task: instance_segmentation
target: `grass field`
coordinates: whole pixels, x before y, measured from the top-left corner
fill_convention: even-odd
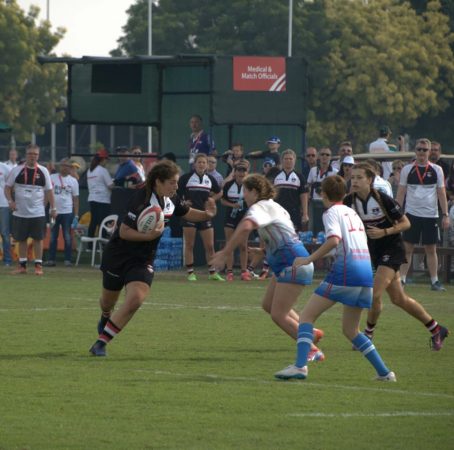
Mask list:
[[[454,337],[448,338],[441,352],[430,352],[428,344],[429,335],[421,324],[387,302],[374,340],[386,363],[397,373],[398,383],[379,383],[372,380],[374,372],[361,355],[351,350],[351,346],[341,334],[340,307],[334,307],[317,324],[326,331],[321,343],[327,359],[323,363],[311,364],[309,378],[303,382],[274,381],[273,373],[294,361],[295,346],[259,308],[265,282],[214,283],[203,280],[188,285],[183,275],[158,274],[146,303],[129,325],[109,346],[107,359],[90,357],[87,350],[96,338],[96,325],[99,314],[97,302],[100,286],[100,271],[85,269],[61,269],[47,270],[44,277],[9,275],[5,268],[0,270],[0,336],[0,449],[367,449],[453,449],[454,407]],[[420,300],[439,321],[454,330],[454,288],[450,287],[446,293],[432,293],[425,284],[409,286],[408,292]],[[307,288],[301,299],[300,307],[313,289]]]

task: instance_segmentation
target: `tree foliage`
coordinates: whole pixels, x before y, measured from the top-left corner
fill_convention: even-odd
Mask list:
[[[447,108],[454,93],[454,59],[450,44],[454,43],[448,16],[441,10],[447,6],[438,0],[429,0],[422,11],[416,11],[408,1],[388,0],[319,0],[314,2],[295,1],[293,29],[293,55],[306,57],[310,66],[309,142],[316,145],[331,144],[348,137],[357,142],[367,142],[375,135],[378,124],[383,123],[398,127],[412,126],[423,114],[435,115]],[[153,9],[153,49],[155,54],[202,53],[246,55],[285,55],[287,50],[288,2],[277,0],[234,0],[227,2],[204,0],[161,0]],[[129,18],[118,47],[112,54],[147,54],[147,0],[139,0],[128,10]]]
[[[66,74],[64,65],[56,64],[40,65],[37,61],[37,55],[51,55],[52,50],[63,36],[65,30],[59,29],[53,34],[49,22],[36,23],[39,9],[33,6],[26,15],[13,0],[7,4],[4,0],[0,0],[0,122],[8,123],[13,129],[15,137],[20,140],[29,140],[32,132],[43,133],[45,123],[62,121],[63,112],[56,112],[56,108],[63,104],[66,86]]]

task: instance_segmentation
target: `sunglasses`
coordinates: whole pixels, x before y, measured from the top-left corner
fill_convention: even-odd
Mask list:
[[[348,167],[353,167],[353,164],[346,163],[342,163],[343,166]]]
[[[316,155],[314,154],[307,154],[306,157],[316,157]]]
[[[417,150],[416,151],[428,152],[430,150],[427,148],[423,148],[419,147],[415,149]]]
[[[247,169],[245,168],[235,168],[235,171],[240,172],[247,172]]]
[[[320,153],[321,156],[331,156],[331,154],[327,153]]]
[[[208,160],[208,163],[213,164],[215,164],[217,161]]]

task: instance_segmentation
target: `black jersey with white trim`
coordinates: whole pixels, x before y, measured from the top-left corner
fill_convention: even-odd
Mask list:
[[[376,191],[385,210],[386,214],[371,192],[363,202],[357,195],[351,194],[347,195],[344,200],[344,204],[352,208],[360,217],[366,228],[371,226],[382,229],[392,227],[395,221],[400,220],[403,216],[402,210],[397,202],[391,197],[380,191]],[[392,251],[401,252],[403,248],[403,242],[401,233],[396,234],[390,234],[378,239],[370,239],[368,236],[368,245],[371,256],[384,251],[394,253]]]
[[[216,194],[220,192],[220,188],[215,178],[208,174],[199,175],[194,171],[193,171],[181,176],[178,183],[178,195],[185,201],[190,200],[192,209],[205,210],[205,203],[208,199],[211,192]]]
[[[152,264],[159,244],[160,238],[155,239],[151,241],[130,241],[122,239],[119,232],[120,224],[118,224],[117,228],[113,234],[103,254],[103,261],[105,257],[112,258],[116,261],[109,261],[110,266],[116,262],[120,265],[127,260],[134,259],[136,263],[141,263]],[[146,188],[139,189],[130,201],[127,208],[127,212],[123,220],[123,223],[133,229],[137,230],[137,221],[140,214],[146,207],[157,205],[163,210],[166,223],[172,215],[183,216],[189,211],[189,207],[183,203],[178,196],[172,198],[164,197],[159,197],[153,192],[149,202],[145,202],[146,198]]]
[[[278,173],[274,179],[274,184],[277,189],[277,196],[275,200],[278,203],[288,211],[295,210],[295,209],[300,210],[301,204],[300,194],[308,192],[307,183],[303,176],[297,172],[293,171],[287,173],[284,169]]]
[[[231,218],[233,213],[237,219],[238,218],[244,216],[247,210],[247,206],[244,200],[243,189],[243,185],[239,185],[234,179],[227,182],[223,187],[223,199],[232,203],[241,203],[244,205],[240,208],[234,208],[226,206],[225,218]],[[232,212],[236,210],[236,214]]]

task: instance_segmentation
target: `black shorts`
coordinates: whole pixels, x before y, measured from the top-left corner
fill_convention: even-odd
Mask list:
[[[414,216],[410,214],[406,214],[411,224],[411,227],[403,233],[403,240],[410,243],[414,244],[429,245],[433,245],[437,243],[439,239],[439,229],[437,221],[437,218],[427,218]]]
[[[238,214],[234,217],[232,217],[229,215],[225,217],[224,222],[224,227],[227,228],[236,229],[236,228],[243,218],[245,214],[243,212],[242,214]]]
[[[45,232],[46,226],[46,220],[45,216],[41,217],[29,218],[18,217],[13,215],[12,225],[11,229],[13,238],[18,242],[25,241],[29,238],[40,241],[44,239]]]
[[[182,227],[185,228],[194,228],[200,231],[201,231],[213,228],[213,225],[211,221],[194,222],[190,222],[183,219],[182,220]]]
[[[392,239],[391,242],[386,242],[386,238],[376,241],[369,242],[369,247],[372,264],[376,270],[379,266],[384,266],[389,267],[395,271],[399,271],[401,265],[407,262],[406,257],[405,249],[401,238]]]
[[[154,276],[153,266],[141,264],[133,265],[129,264],[124,266],[122,270],[112,269],[105,265],[101,267],[103,274],[103,288],[112,291],[119,291],[130,282],[137,281],[146,283],[150,287]]]

